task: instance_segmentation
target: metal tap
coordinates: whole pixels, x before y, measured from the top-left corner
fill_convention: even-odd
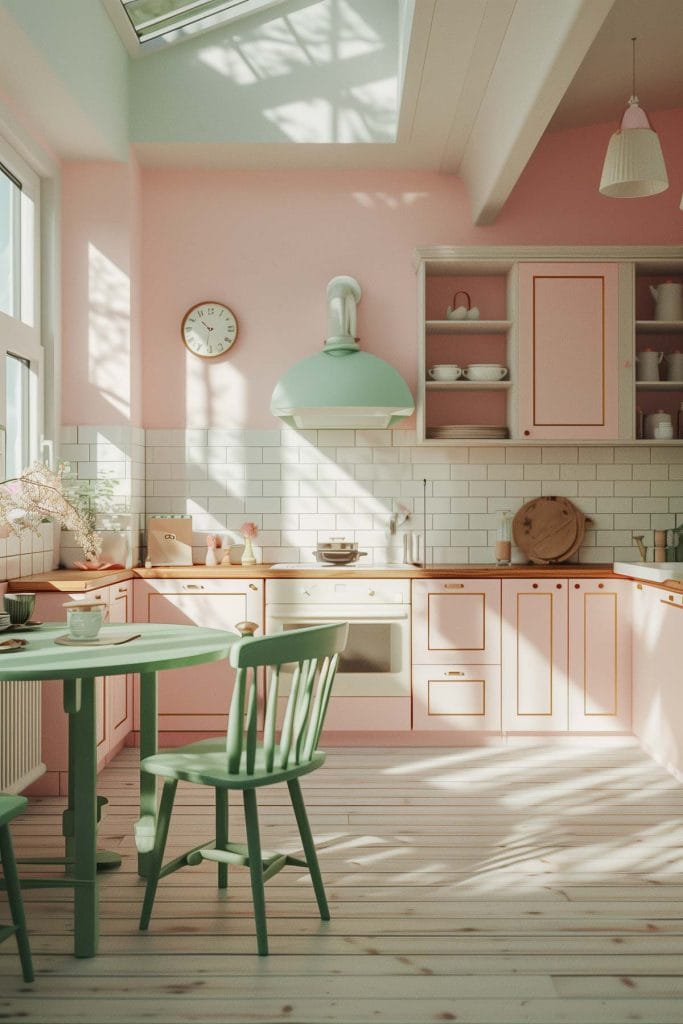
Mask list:
[[[643,535],[633,535],[633,539],[637,545],[640,555],[641,561],[646,563],[647,559],[647,547],[643,543]]]
[[[391,536],[395,536],[399,528],[405,524],[410,518],[410,511],[404,506],[399,504],[399,511],[393,513],[390,518],[389,523],[389,532]]]

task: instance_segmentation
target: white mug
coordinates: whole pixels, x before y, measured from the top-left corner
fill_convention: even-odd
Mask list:
[[[75,640],[96,640],[109,609],[103,603],[85,602],[70,602],[64,605],[67,611],[67,624],[70,637]]]
[[[442,381],[454,381],[460,378],[463,372],[459,366],[455,364],[438,364],[428,369],[428,374],[433,380]]]

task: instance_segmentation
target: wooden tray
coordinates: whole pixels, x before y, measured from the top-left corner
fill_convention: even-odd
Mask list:
[[[577,509],[568,498],[557,496],[548,496],[534,499],[521,507],[514,517],[512,526],[514,542],[531,562],[537,564],[548,564],[565,561],[576,553],[584,539],[587,519],[584,514]]]

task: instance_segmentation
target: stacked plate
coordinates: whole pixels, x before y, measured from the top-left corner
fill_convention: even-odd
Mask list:
[[[587,521],[585,516],[569,499],[559,496],[549,496],[538,498],[528,502],[520,508],[514,517],[512,526],[514,542],[531,562],[537,564],[546,564],[565,561],[577,552],[584,538]]]
[[[438,439],[504,439],[508,437],[508,428],[500,426],[483,424],[459,424],[445,425],[428,428],[426,434],[427,438]]]

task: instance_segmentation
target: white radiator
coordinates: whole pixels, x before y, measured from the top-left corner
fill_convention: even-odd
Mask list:
[[[0,791],[18,793],[45,772],[45,766],[41,760],[41,693],[42,683],[38,681],[0,681]]]

